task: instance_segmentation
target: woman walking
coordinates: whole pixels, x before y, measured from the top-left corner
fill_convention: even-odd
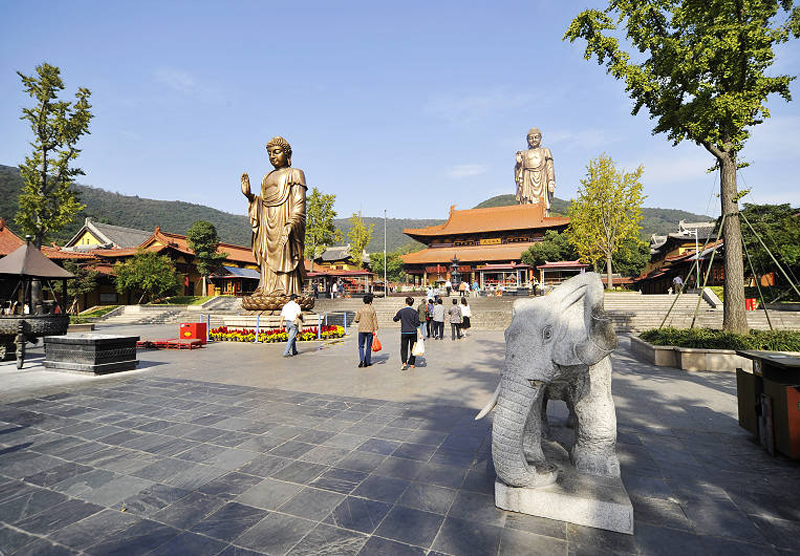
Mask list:
[[[468,304],[466,296],[461,299],[461,305],[462,321],[461,325],[462,337],[467,335],[466,330],[470,328],[471,324],[471,317],[472,315],[471,308]]]
[[[373,294],[366,294],[363,299],[364,307],[358,310],[354,319],[358,326],[358,346],[360,362],[358,368],[367,367],[372,365],[371,361],[372,345],[374,337],[378,329],[377,317],[374,307],[372,306]]]

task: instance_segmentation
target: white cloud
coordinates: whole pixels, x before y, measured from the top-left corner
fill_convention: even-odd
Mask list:
[[[751,137],[745,145],[740,157],[746,161],[757,162],[763,160],[776,160],[800,158],[800,144],[797,140],[797,134],[800,127],[800,117],[776,117],[767,120],[762,124],[751,129]]]
[[[424,108],[425,112],[432,116],[453,124],[472,124],[485,119],[500,112],[517,109],[532,104],[534,100],[541,103],[541,99],[530,94],[511,93],[503,90],[496,90],[481,93],[460,95],[448,94],[440,94],[430,97]]]
[[[489,168],[485,165],[475,164],[465,164],[461,165],[456,165],[451,167],[447,172],[449,177],[457,179],[471,177],[483,174],[487,172]]]
[[[688,151],[684,153],[666,151],[666,156],[650,155],[643,159],[632,161],[623,161],[617,164],[618,169],[624,168],[629,171],[635,170],[640,164],[644,165],[643,183],[648,187],[659,185],[667,185],[682,184],[688,181],[698,180],[702,181],[710,179],[707,170],[714,165],[714,158],[700,147]]]
[[[162,67],[155,70],[155,75],[156,81],[168,87],[173,90],[185,95],[196,97],[204,101],[216,101],[221,99],[221,95],[216,88],[200,83],[191,73],[175,68]]]
[[[608,145],[612,144],[621,140],[621,137],[610,134],[607,130],[592,128],[577,131],[565,130],[551,132],[543,135],[543,145],[556,144],[560,144],[570,150],[574,149],[594,151],[602,150]]]
[[[122,137],[128,140],[138,142],[142,140],[142,136],[138,133],[132,131],[126,130],[120,130],[119,133]]]

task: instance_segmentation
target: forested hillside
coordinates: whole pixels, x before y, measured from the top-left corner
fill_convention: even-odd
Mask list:
[[[243,214],[235,215],[205,206],[179,201],[163,201],[123,195],[84,185],[75,185],[75,190],[86,207],[65,230],[48,240],[61,244],[70,239],[81,227],[87,215],[96,221],[143,230],[152,230],[159,224],[164,231],[181,234],[186,234],[192,223],[198,220],[206,220],[213,223],[223,241],[240,245],[250,245],[250,228],[243,200]],[[13,220],[17,210],[17,198],[23,184],[18,168],[0,165],[0,217],[4,217],[15,232]],[[389,218],[386,223],[387,235],[387,250],[393,251],[399,248],[412,249],[421,245],[402,233],[404,228],[424,227],[443,222],[443,220]],[[384,246],[384,218],[364,217],[365,222],[375,224],[373,237],[367,252],[383,251]],[[346,234],[350,227],[349,218],[335,219],[335,225]]]
[[[149,231],[160,225],[166,231],[185,235],[192,224],[198,220],[206,220],[214,224],[223,241],[241,245],[250,245],[250,228],[246,216],[227,213],[207,206],[178,201],[163,201],[124,195],[85,185],[75,185],[75,190],[86,207],[67,228],[48,240],[62,245],[79,230],[87,216],[100,222]],[[644,208],[641,237],[648,240],[652,233],[664,234],[675,231],[679,220],[684,219],[690,221],[705,220],[709,217],[674,209]],[[13,220],[17,210],[17,198],[23,184],[18,168],[0,165],[0,217],[4,217],[15,232]],[[417,249],[423,245],[402,234],[404,228],[419,228],[441,223],[446,220],[389,218],[386,222],[388,251]],[[382,251],[384,246],[384,219],[379,217],[364,217],[366,224],[375,224],[372,241],[367,248],[368,252]],[[474,208],[511,205],[516,203],[514,195],[498,195],[481,203]],[[569,202],[556,198],[553,204],[553,214],[566,214]],[[349,218],[337,218],[335,224],[345,235],[350,227]],[[443,206],[442,211],[445,215],[447,209]]]
[[[661,235],[677,231],[677,225],[680,220],[691,222],[712,220],[711,217],[696,214],[681,210],[643,207],[642,211],[643,217],[641,224],[642,228],[639,236],[644,240],[648,240],[653,233]],[[508,194],[493,197],[479,204],[475,208],[506,206],[516,204],[515,195]],[[555,198],[551,210],[551,215],[566,215],[571,201]]]

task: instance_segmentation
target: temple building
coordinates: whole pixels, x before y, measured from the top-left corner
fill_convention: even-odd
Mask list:
[[[557,282],[565,272],[576,272],[575,268],[535,269],[522,262],[522,254],[538,241],[542,240],[546,231],[563,232],[569,224],[569,218],[549,215],[557,183],[551,150],[542,146],[542,132],[535,126],[526,133],[527,149],[516,152],[514,172],[517,205],[458,210],[451,206],[448,220],[444,224],[416,229],[405,229],[404,234],[426,245],[426,249],[403,256],[405,271],[413,277],[414,284],[426,286],[447,280],[478,282],[483,290],[523,288],[545,276],[544,270],[549,270]]]
[[[330,292],[331,286],[335,281],[344,289],[345,294],[362,294],[372,290],[374,274],[367,268],[371,260],[366,252],[362,249],[361,262],[357,263],[353,258],[351,244],[327,247],[323,253],[312,262],[311,266],[307,261],[306,268],[306,291],[312,291],[314,284],[320,292]]]
[[[724,284],[724,241],[716,237],[714,221],[689,223],[680,220],[677,231],[666,235],[652,235],[650,242],[651,259],[639,277],[634,280],[635,288],[647,294],[667,293],[673,286],[674,277],[680,277],[690,289],[696,287],[699,275],[701,285],[711,260],[712,251],[716,250],[711,271],[708,277],[708,286],[720,285]],[[695,264],[699,253],[699,270]]]
[[[415,285],[427,285],[451,279],[452,269],[457,268],[462,280],[476,281],[485,289],[516,287],[528,287],[536,276],[538,280],[538,271],[522,263],[521,255],[536,242],[541,241],[546,231],[551,230],[561,232],[569,225],[569,218],[545,216],[540,204],[520,204],[510,206],[457,210],[452,205],[448,219],[444,224],[422,228],[403,230],[406,235],[425,244],[427,248],[403,256],[405,271],[412,276]]]

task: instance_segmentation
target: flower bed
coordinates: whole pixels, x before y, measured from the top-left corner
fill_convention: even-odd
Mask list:
[[[210,338],[214,341],[254,342],[255,338],[256,330],[251,328],[235,328],[224,326],[213,328],[210,332]],[[258,341],[264,343],[286,342],[289,336],[284,329],[278,328],[271,329],[260,329]],[[343,326],[330,325],[321,327],[321,340],[340,338],[344,336],[344,330]],[[318,339],[318,327],[314,326],[305,328],[297,335],[297,341],[312,341]]]
[[[630,349],[634,355],[656,366],[668,366],[690,371],[727,371],[732,372],[739,368],[747,370],[752,369],[752,361],[738,355],[736,350],[754,350],[781,351],[791,353],[800,351],[800,331],[765,331],[751,330],[749,334],[741,335],[713,329],[679,329],[666,327],[642,332],[639,337],[631,337]]]

